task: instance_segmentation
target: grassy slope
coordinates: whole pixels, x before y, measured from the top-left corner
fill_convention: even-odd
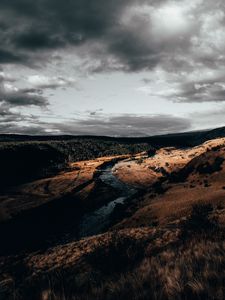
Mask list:
[[[144,300],[155,299],[187,299],[214,299],[223,300],[225,295],[225,274],[224,270],[225,262],[225,239],[223,218],[225,214],[225,205],[223,197],[223,180],[225,172],[225,165],[223,161],[217,162],[217,157],[225,158],[225,140],[218,140],[208,143],[203,147],[182,151],[193,151],[198,154],[176,171],[181,174],[185,173],[185,177],[180,176],[181,182],[167,181],[162,183],[164,187],[170,185],[170,189],[152,198],[147,193],[132,217],[116,227],[114,231],[72,243],[50,249],[41,253],[36,253],[0,260],[1,278],[0,292],[5,293],[5,300],[13,289],[17,291],[17,299],[38,299],[55,299],[59,300],[66,299],[104,300],[109,299],[140,299]],[[189,187],[192,183],[195,187]]]
[[[16,288],[17,299],[30,299],[31,295],[33,300],[40,299],[83,299],[87,300],[114,299],[140,299],[145,300],[152,299],[156,300],[163,299],[203,299],[224,299],[225,291],[224,284],[225,276],[224,272],[225,258],[224,234],[223,230],[216,227],[205,227],[205,220],[208,216],[204,216],[203,221],[199,223],[200,229],[194,230],[185,228],[192,228],[186,224],[180,227],[155,229],[143,228],[118,231],[114,233],[109,233],[52,249],[44,253],[34,254],[19,260],[13,260],[1,265],[1,270],[6,269],[1,282],[2,288],[4,287],[6,295]]]
[[[115,227],[114,231],[65,245],[56,247],[43,252],[16,257],[0,258],[0,294],[5,299],[9,299],[13,292],[17,299],[66,300],[77,299],[81,300],[130,299],[154,300],[158,299],[197,300],[216,299],[221,300],[225,299],[225,247],[224,224],[225,208],[223,182],[225,175],[225,143],[221,140],[206,146],[189,150],[174,150],[178,152],[168,154],[171,160],[167,171],[171,173],[174,169],[179,176],[169,176],[168,180],[161,182],[161,191],[154,189],[149,185],[149,189],[129,217]],[[172,157],[176,154],[179,164],[171,165]],[[191,151],[185,154],[181,151]]]

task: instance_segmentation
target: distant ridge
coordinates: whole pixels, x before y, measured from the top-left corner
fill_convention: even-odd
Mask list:
[[[225,137],[225,127],[220,127],[220,128],[198,131],[185,132],[151,136],[147,137],[112,137],[108,136],[70,135],[57,135],[59,136],[51,135],[36,135],[32,136],[30,135],[8,134],[0,134],[0,142],[14,142],[43,141],[68,141],[78,139],[87,139],[111,141],[115,141],[123,143],[147,143],[158,146],[193,146],[198,145],[208,140],[218,138]]]

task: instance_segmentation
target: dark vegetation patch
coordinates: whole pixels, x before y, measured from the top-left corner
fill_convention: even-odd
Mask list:
[[[121,237],[120,233],[114,232],[110,240],[110,244],[106,247],[105,245],[97,245],[96,249],[91,253],[87,256],[87,260],[94,270],[98,270],[107,275],[111,275],[114,273],[119,273],[124,272],[131,269],[139,262],[142,257],[143,259],[144,251],[144,245],[142,240],[137,240],[130,237]]]
[[[204,180],[204,187],[206,187],[206,188],[211,186],[211,184],[206,180]]]
[[[0,144],[0,164],[1,168],[0,177],[0,188],[3,188],[9,185],[12,185],[34,180],[35,179],[40,177],[44,177],[52,173],[56,172],[65,166],[67,162],[67,158],[65,154],[61,152],[58,148],[53,145],[49,144],[27,143],[12,143],[8,144]]]
[[[151,186],[151,191],[156,194],[161,195],[165,193],[169,188],[168,186],[163,185],[163,184],[166,180],[167,178],[166,177],[162,177]]]
[[[150,157],[154,156],[156,153],[156,148],[152,147],[150,147],[147,152],[147,155]]]
[[[168,177],[169,181],[173,183],[185,182],[190,174],[193,172],[196,172],[200,174],[210,175],[214,173],[222,170],[222,165],[225,159],[222,157],[218,156],[211,161],[210,162],[211,156],[209,157],[205,153],[201,155],[196,157],[189,162],[184,168],[178,171],[172,172]]]
[[[203,164],[199,165],[196,169],[196,171],[200,174],[212,174],[214,173],[222,170],[222,165],[225,159],[222,157],[216,157],[213,163],[207,162],[206,162]]]
[[[178,171],[174,171],[169,174],[168,177],[169,181],[172,183],[176,183],[185,182],[189,175],[193,172],[195,168],[191,160],[191,163],[187,164],[184,168]],[[194,159],[195,159],[194,157],[193,161]]]
[[[60,239],[68,233],[75,239],[78,233],[77,228],[84,209],[81,202],[72,195],[66,195],[66,196],[59,198],[35,208],[30,209],[22,212],[19,215],[15,216],[11,219],[1,222],[0,233],[1,238],[0,255],[5,255],[35,251],[41,249],[45,249],[49,247],[64,242]]]
[[[193,205],[191,214],[190,215],[185,222],[183,222],[181,227],[182,231],[181,235],[182,239],[185,238],[191,234],[195,233],[195,234],[207,232],[207,233],[211,233],[219,229],[218,225],[218,221],[214,214],[213,216],[214,208],[212,204],[198,203],[200,204],[197,204]]]

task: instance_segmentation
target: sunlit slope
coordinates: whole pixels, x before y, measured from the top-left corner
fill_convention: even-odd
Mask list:
[[[215,212],[218,216],[221,222],[224,222],[225,218],[225,139],[217,139],[206,142],[200,146],[189,149],[182,150],[169,148],[164,149],[160,149],[154,157],[145,160],[140,164],[133,163],[134,166],[133,171],[137,179],[135,183],[144,183],[144,186],[147,190],[146,194],[141,198],[133,215],[129,218],[122,221],[118,227],[122,226],[148,226],[154,224],[165,224],[179,220],[186,217],[190,212],[193,205],[201,203],[209,203],[215,207]],[[121,179],[129,182],[133,175],[127,176],[126,171],[127,165],[121,167],[121,172],[116,172]],[[158,170],[151,172],[151,181],[147,172],[143,171],[149,168]]]

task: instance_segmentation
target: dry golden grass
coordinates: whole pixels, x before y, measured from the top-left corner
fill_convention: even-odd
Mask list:
[[[168,180],[159,185],[163,188],[161,193],[156,192],[150,184],[148,191],[139,202],[138,207],[131,217],[128,218],[121,221],[121,223],[116,225],[115,228],[122,228],[144,226],[148,226],[155,222],[160,225],[164,225],[186,217],[190,214],[193,205],[200,203],[211,203],[216,209],[215,213],[220,216],[220,222],[225,224],[225,217],[224,213],[225,205],[225,160],[225,139],[218,139],[206,143],[201,146],[188,150],[174,150],[169,155],[173,157],[172,153],[179,153],[188,152],[187,157],[189,157],[190,152],[197,153],[197,156],[192,157],[181,169],[174,169],[178,173],[177,177],[182,182],[172,182]],[[212,171],[210,168],[216,167],[219,170]],[[186,173],[188,174],[187,178],[181,179]],[[218,166],[216,164],[217,159],[221,160]]]
[[[12,190],[7,191],[4,195],[0,195],[0,211],[4,212],[4,221],[9,218],[18,214],[23,211],[40,206],[45,203],[69,193],[72,193],[75,188],[87,182],[91,181],[94,173],[98,167],[104,163],[116,158],[126,158],[128,155],[122,155],[120,156],[116,156],[102,157],[97,159],[72,163],[69,165],[68,169],[55,176],[35,181],[16,187]],[[92,189],[94,184],[90,184],[79,193],[79,198],[85,199]],[[3,220],[3,217],[0,216],[0,221]]]
[[[34,276],[23,287],[22,299],[30,299],[28,295],[31,287],[33,299],[48,300],[112,300],[116,299],[147,300],[191,300],[203,300],[212,299],[223,300],[225,295],[225,288],[224,284],[225,278],[225,245],[224,236],[217,232],[207,232],[191,235],[182,242],[179,237],[179,231],[167,230],[162,230],[135,240],[132,235],[128,236],[121,234],[107,242],[96,243],[91,252],[85,254],[82,260],[78,260],[75,266],[71,263],[56,269]]]
[[[116,299],[145,300],[221,300],[225,299],[225,236],[224,232],[225,218],[225,158],[225,139],[218,139],[207,142],[200,146],[184,150],[169,148],[165,148],[158,151],[155,157],[145,158],[143,153],[133,161],[129,159],[118,164],[114,171],[120,179],[133,184],[147,188],[146,193],[137,199],[136,206],[130,215],[117,224],[107,233],[78,241],[37,253],[33,253],[19,257],[0,258],[0,296],[2,290],[3,299],[31,300],[112,300]],[[84,171],[84,177],[80,177],[81,182],[92,176],[95,168],[108,158],[80,163],[78,171],[77,164],[72,166],[68,173],[58,175],[49,185],[50,189],[70,188],[68,184],[73,176],[77,178],[77,172]],[[89,185],[83,193],[84,198],[93,189]],[[160,190],[151,185],[155,182],[159,182]],[[160,178],[164,177],[166,171],[167,179],[161,183]],[[167,176],[176,172],[178,176]],[[65,179],[65,186],[63,181],[60,176]]]
[[[202,145],[187,149],[178,149],[170,147],[159,149],[153,157],[146,158],[145,153],[134,156],[134,159],[129,159],[129,160],[120,162],[114,169],[114,174],[121,180],[127,183],[141,187],[147,188],[155,182],[160,178],[163,177],[165,172],[169,173],[181,170],[183,167],[196,157],[215,147],[225,144],[225,138],[216,139],[206,142]]]

